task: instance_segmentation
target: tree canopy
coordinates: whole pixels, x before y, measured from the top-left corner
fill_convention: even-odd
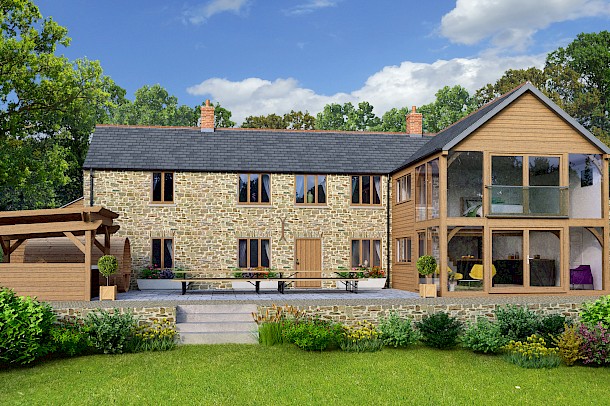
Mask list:
[[[315,122],[315,118],[307,112],[297,111],[291,110],[290,113],[287,113],[282,116],[275,114],[256,116],[247,116],[241,126],[243,128],[279,129],[294,129],[309,130],[314,128]]]
[[[114,101],[112,95],[120,92],[112,80],[103,74],[99,62],[82,59],[72,61],[56,53],[58,46],[68,47],[70,42],[66,29],[49,18],[43,18],[35,4],[29,0],[12,0],[0,2],[0,210],[49,207],[72,198],[57,193],[71,181],[82,182],[82,173],[69,175],[71,155],[82,155],[77,151],[71,151],[69,140],[80,139],[84,133],[87,139],[100,115],[109,109]]]

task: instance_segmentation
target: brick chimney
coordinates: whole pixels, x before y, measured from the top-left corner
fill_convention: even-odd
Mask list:
[[[214,122],[215,124],[214,115],[214,106],[210,105],[210,100],[208,99],[205,104],[205,106],[201,106],[201,117],[200,124],[201,132],[214,132]]]
[[[406,134],[411,135],[422,135],[423,131],[423,115],[416,112],[416,106],[412,106],[412,111],[406,115]]]

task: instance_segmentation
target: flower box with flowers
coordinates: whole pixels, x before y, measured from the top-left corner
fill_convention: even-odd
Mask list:
[[[141,290],[174,290],[179,288],[179,284],[171,280],[177,277],[182,278],[184,275],[181,268],[165,269],[152,266],[148,266],[140,270],[138,279],[137,280],[138,288]]]
[[[268,279],[278,277],[278,273],[271,268],[257,267],[255,268],[233,268],[232,276],[237,279],[243,278],[246,279],[261,279],[260,284],[260,290],[278,290],[278,282],[273,280]],[[245,281],[235,281],[231,283],[234,290],[250,290],[254,288],[253,282]]]
[[[358,278],[358,290],[375,290],[384,289],[387,279],[385,271],[378,266],[369,267],[365,265],[361,265],[352,268],[351,271],[341,267],[338,275],[345,278],[354,277],[354,276]],[[338,281],[335,286],[340,289],[345,289],[345,283]]]

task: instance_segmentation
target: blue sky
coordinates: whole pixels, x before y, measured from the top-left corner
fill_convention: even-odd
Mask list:
[[[543,65],[546,53],[571,42],[579,32],[597,32],[608,28],[610,20],[610,0],[445,0],[424,1],[398,0],[203,0],[93,1],[73,0],[39,1],[41,12],[67,28],[72,41],[71,47],[59,50],[71,59],[83,57],[100,60],[105,73],[126,89],[129,99],[142,85],[160,83],[183,104],[195,105],[208,98],[230,109],[239,125],[247,115],[287,112],[292,109],[318,113],[326,103],[370,101],[379,115],[391,108],[423,104],[434,100],[434,93],[444,85],[461,85],[472,91],[499,78],[506,69]]]

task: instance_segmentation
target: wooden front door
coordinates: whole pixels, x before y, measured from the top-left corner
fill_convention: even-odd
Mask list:
[[[295,249],[295,270],[298,272],[297,277],[321,277],[322,264],[321,239],[297,239]],[[296,282],[296,288],[321,288],[321,281],[307,281],[305,282]]]

